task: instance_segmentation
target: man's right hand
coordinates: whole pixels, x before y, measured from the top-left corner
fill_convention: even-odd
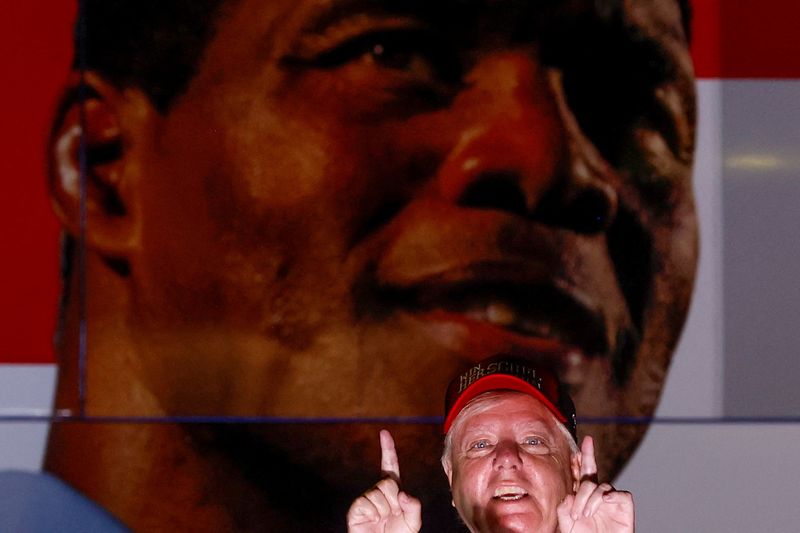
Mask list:
[[[417,533],[421,527],[421,502],[400,490],[400,480],[399,463],[392,435],[386,430],[380,430],[382,479],[372,488],[354,500],[347,514],[348,533]]]

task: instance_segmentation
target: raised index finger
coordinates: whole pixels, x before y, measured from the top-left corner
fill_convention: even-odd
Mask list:
[[[381,457],[381,466],[382,476],[386,476],[390,477],[399,483],[400,479],[399,463],[393,438],[388,430],[380,430]]]
[[[586,436],[583,440],[581,446],[581,469],[580,467],[581,480],[589,480],[597,483],[597,469],[594,446],[593,439],[591,436]]]

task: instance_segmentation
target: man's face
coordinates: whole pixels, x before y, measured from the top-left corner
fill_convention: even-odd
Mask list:
[[[676,4],[660,1],[633,1],[596,15],[591,2],[391,1],[240,0],[223,17],[185,94],[129,146],[141,174],[135,211],[141,220],[140,247],[130,257],[133,317],[143,354],[142,367],[167,413],[366,417],[439,415],[441,393],[450,377],[475,361],[497,352],[539,357],[559,368],[583,416],[648,415],[653,412],[688,303],[696,261],[696,227],[690,180],[694,130],[694,98],[691,66]],[[600,435],[599,447],[627,456],[641,435],[619,441]]]
[[[555,419],[541,402],[528,395],[519,393],[505,393],[476,401],[463,411],[453,429],[451,454],[445,468],[450,483],[454,504],[464,522],[472,532],[511,531],[550,533],[556,531],[557,521],[556,508],[566,495],[572,492],[577,473],[573,472],[571,449],[565,432],[560,430]]]

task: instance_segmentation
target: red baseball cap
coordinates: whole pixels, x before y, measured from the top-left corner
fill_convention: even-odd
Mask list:
[[[528,394],[541,401],[566,428],[577,442],[576,417],[574,405],[564,386],[560,382],[552,368],[518,357],[499,354],[483,360],[455,377],[448,386],[445,399],[445,418],[443,430],[447,433],[458,415],[471,400],[486,392],[507,390]]]

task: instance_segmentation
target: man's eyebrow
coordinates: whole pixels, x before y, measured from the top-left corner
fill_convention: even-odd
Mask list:
[[[417,0],[331,0],[311,9],[306,16],[307,19],[303,25],[303,31],[307,33],[324,33],[326,29],[350,17],[366,14],[410,14],[424,11],[425,2]]]
[[[481,424],[479,425],[471,425],[465,428],[464,429],[462,436],[466,437],[478,433],[483,433],[494,430],[497,424]]]
[[[545,420],[536,420],[520,421],[516,426],[516,430],[529,431],[533,431],[543,433],[553,433],[553,428]]]

